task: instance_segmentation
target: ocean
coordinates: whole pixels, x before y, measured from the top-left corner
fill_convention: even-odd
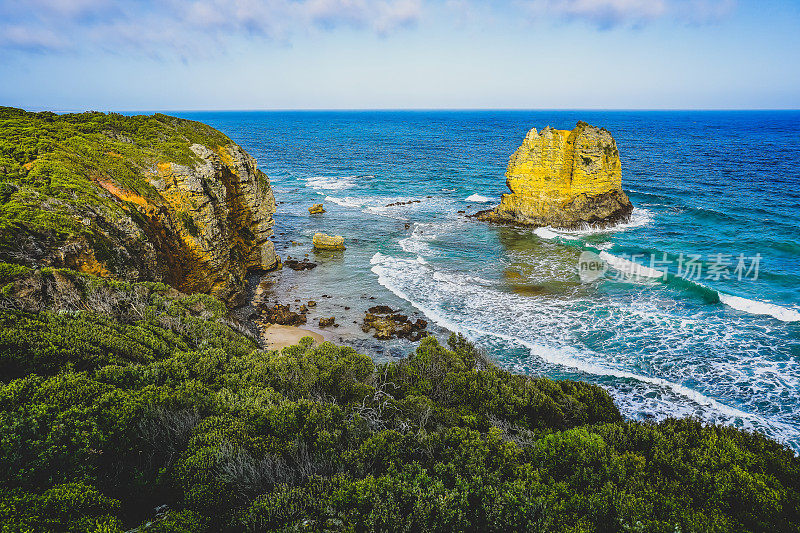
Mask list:
[[[434,333],[460,332],[482,347],[499,365],[516,372],[589,381],[609,390],[625,416],[646,421],[684,415],[764,433],[800,451],[800,112],[654,111],[366,111],[362,112],[180,112],[171,114],[211,124],[246,149],[270,178],[277,201],[275,243],[281,258],[309,256],[319,267],[302,273],[287,269],[250,280],[271,290],[276,302],[296,304],[317,300],[312,317],[336,316],[340,327],[326,335],[377,357],[401,357],[414,347],[409,341],[376,342],[359,330],[366,308],[382,303],[429,321]],[[507,162],[530,128],[572,129],[579,120],[608,129],[616,140],[622,162],[623,186],[635,207],[631,221],[611,228],[564,231],[557,228],[522,229],[491,225],[463,216],[493,206],[507,190],[504,175]],[[309,243],[315,231],[344,235],[348,249],[342,253],[314,254]],[[599,257],[604,268],[590,276],[580,276],[579,257]],[[323,201],[327,213],[311,217],[307,207]]]

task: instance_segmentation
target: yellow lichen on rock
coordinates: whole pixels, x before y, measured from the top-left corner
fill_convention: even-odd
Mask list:
[[[573,130],[557,130],[547,127],[539,133],[535,128],[529,131],[522,144],[510,158],[506,174],[507,184],[512,193],[503,195],[500,205],[492,210],[479,213],[478,219],[538,226],[573,227],[595,224],[608,224],[628,219],[633,207],[621,187],[621,165],[615,141],[608,131],[579,122]]]
[[[316,233],[313,237],[313,245],[315,249],[322,250],[343,250],[345,249],[343,236],[332,236],[322,233]]]
[[[166,202],[168,209],[160,215],[163,223],[165,215],[181,242],[172,253],[173,283],[186,292],[208,292],[229,301],[241,290],[246,272],[251,269],[269,269],[276,266],[278,260],[271,240],[275,202],[267,178],[257,169],[255,160],[237,145],[232,144],[214,148],[196,144],[190,147],[200,162],[192,168],[174,163],[158,164],[157,174],[150,177],[150,182]]]
[[[313,204],[309,209],[309,213],[312,214],[321,214],[326,212],[322,203],[317,203],[319,204]]]

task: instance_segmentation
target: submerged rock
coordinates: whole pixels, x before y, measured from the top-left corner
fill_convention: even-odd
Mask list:
[[[534,128],[529,131],[522,144],[510,158],[506,172],[507,184],[512,193],[502,195],[501,204],[494,209],[477,213],[475,217],[487,221],[537,226],[548,226],[571,228],[589,225],[606,225],[627,220],[634,208],[621,187],[621,166],[617,146],[611,134],[603,129],[579,121],[573,131],[557,130],[547,127],[540,133]]]
[[[342,236],[332,236],[322,233],[316,233],[313,237],[313,245],[315,249],[322,250],[345,250],[344,240]]]
[[[325,213],[325,210],[322,203],[318,203],[313,205],[308,209],[310,214],[320,214]]]
[[[362,326],[362,331],[368,333],[374,330],[373,336],[377,339],[386,340],[394,338],[405,338],[416,342],[426,335],[427,321],[420,319],[412,321],[405,315],[395,312],[387,306],[374,306],[367,311]]]
[[[387,204],[386,203],[386,207],[392,207],[397,206],[408,205],[416,203],[421,203],[421,200],[415,199],[416,200],[403,201],[399,201]]]
[[[287,259],[282,263],[287,267],[293,270],[298,271],[310,270],[316,267],[317,263],[312,262],[307,259],[298,260],[287,255]]]

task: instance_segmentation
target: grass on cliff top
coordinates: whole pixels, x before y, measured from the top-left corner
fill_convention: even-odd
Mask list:
[[[14,108],[0,107],[0,249],[29,232],[45,234],[59,242],[73,235],[91,233],[93,229],[80,223],[87,206],[113,216],[120,209],[115,203],[103,197],[94,181],[98,179],[112,182],[145,198],[155,198],[157,193],[143,178],[143,172],[154,171],[158,162],[172,162],[190,166],[198,160],[189,147],[195,143],[214,148],[231,142],[225,135],[202,123],[171,117],[164,114],[128,116],[95,112],[59,115],[50,112],[32,113]]]
[[[1,270],[5,282],[27,287],[26,297],[0,299],[0,526],[1,531],[181,531],[406,531],[723,532],[800,531],[800,462],[790,450],[759,435],[687,419],[650,423],[624,421],[604,389],[585,383],[515,375],[496,367],[462,337],[452,336],[446,347],[430,336],[406,359],[380,365],[350,348],[325,343],[315,347],[309,337],[281,352],[264,351],[228,323],[224,306],[211,296],[185,296],[161,284],[111,282],[63,270],[26,271],[10,267]]]

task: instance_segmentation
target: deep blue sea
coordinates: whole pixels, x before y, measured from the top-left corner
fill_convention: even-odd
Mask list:
[[[300,274],[286,269],[271,275],[272,286],[287,303],[319,299],[318,315],[335,315],[342,325],[335,340],[370,349],[357,325],[367,307],[383,302],[430,321],[436,332],[459,331],[478,343],[501,365],[518,372],[591,381],[608,389],[626,416],[643,420],[685,415],[764,432],[800,451],[800,112],[421,111],[417,112],[232,112],[174,113],[216,126],[251,153],[270,178],[278,202],[275,243],[282,257],[310,255],[320,266]],[[531,127],[571,129],[579,119],[608,129],[616,139],[623,165],[623,185],[635,207],[631,222],[602,230],[517,229],[490,225],[462,216],[492,206],[506,190],[504,174],[508,159]],[[348,248],[343,254],[323,256],[311,252],[310,239],[315,231],[344,235]],[[583,283],[578,274],[578,257],[587,250],[599,255],[608,267],[599,278]],[[327,212],[320,217],[309,217],[308,206],[323,201]],[[396,342],[388,353],[396,356],[413,347]],[[632,273],[632,263],[648,267]]]

